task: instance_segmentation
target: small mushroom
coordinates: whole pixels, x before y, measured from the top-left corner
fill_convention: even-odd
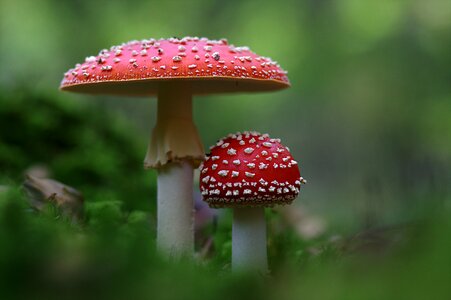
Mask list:
[[[211,150],[211,154],[201,167],[200,176],[200,188],[204,200],[213,208],[233,207],[232,256],[232,270],[255,270],[265,274],[268,270],[267,264],[265,207],[271,207],[278,204],[290,204],[298,195],[302,184],[306,181],[301,177],[297,162],[293,158],[288,149],[280,143],[280,139],[271,139],[268,135],[255,132],[245,132],[230,135],[220,140]],[[223,164],[223,160],[233,161],[233,163]]]
[[[209,40],[205,38],[187,37],[180,39],[176,38],[133,41],[101,51],[98,56],[87,57],[85,61],[66,72],[61,85],[62,90],[82,93],[139,96],[158,96],[157,119],[144,163],[145,168],[158,169],[157,220],[157,246],[168,254],[173,256],[192,255],[194,249],[193,210],[192,188],[193,182],[193,169],[198,167],[205,155],[192,115],[192,96],[198,94],[230,93],[243,92],[272,91],[289,87],[289,82],[285,71],[275,62],[252,52],[246,47],[237,47],[228,44],[226,40]]]

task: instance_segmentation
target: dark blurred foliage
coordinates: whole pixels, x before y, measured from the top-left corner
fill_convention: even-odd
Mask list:
[[[0,299],[160,298],[165,299],[213,298],[218,299],[451,299],[451,214],[451,2],[447,0],[356,0],[206,1],[116,1],[0,0]],[[231,131],[256,130],[282,138],[302,167],[302,175],[309,181],[293,208],[302,211],[299,225],[280,211],[268,211],[268,243],[272,278],[264,279],[230,274],[231,232],[230,211],[223,210],[214,224],[207,213],[202,215],[197,242],[198,257],[196,262],[167,263],[154,252],[155,172],[141,169],[150,131],[155,121],[155,99],[109,97],[66,94],[57,90],[62,74],[76,63],[104,48],[134,39],[187,35],[226,38],[235,45],[248,46],[257,53],[275,59],[288,71],[292,87],[281,92],[247,95],[212,95],[196,98],[194,108],[195,120],[206,147]],[[39,213],[29,207],[20,188],[25,172],[36,165],[47,167],[53,178],[82,192],[84,196],[84,216],[79,223],[72,223],[50,203]]]
[[[156,254],[148,214],[138,211],[124,211],[120,202],[104,201],[87,203],[85,222],[77,225],[64,218],[50,205],[40,213],[30,210],[21,194],[15,187],[0,193],[0,289],[3,299],[219,299],[296,299],[300,297],[312,299],[448,299],[451,294],[451,268],[450,211],[431,211],[429,217],[406,226],[382,229],[377,232],[365,231],[348,238],[320,238],[308,241],[300,239],[293,230],[287,229],[276,234],[270,231],[269,247],[272,275],[267,278],[257,277],[246,274],[229,274],[228,267],[230,243],[230,226],[219,227],[215,235],[217,248],[213,257],[206,260],[167,262]],[[271,229],[279,225],[278,215],[268,214]]]
[[[99,196],[107,200],[124,200],[126,207],[149,210],[152,204],[150,197],[155,193],[154,172],[144,172],[142,165],[142,152],[145,148],[145,144],[138,141],[133,128],[122,119],[114,116],[97,105],[82,105],[56,97],[39,93],[34,94],[29,91],[6,92],[0,94],[0,129],[2,127],[0,149],[0,175],[19,181],[23,180],[25,170],[37,164],[48,166],[52,176],[81,190],[90,198]]]

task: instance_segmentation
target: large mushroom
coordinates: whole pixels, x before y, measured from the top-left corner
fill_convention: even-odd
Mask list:
[[[272,139],[268,135],[255,132],[234,133],[220,140],[211,150],[210,155],[202,165],[200,175],[200,188],[204,200],[213,208],[233,207],[232,254],[232,269],[240,271],[256,270],[264,274],[268,271],[267,263],[265,207],[271,207],[278,204],[290,204],[299,194],[301,184],[306,181],[301,177],[297,162],[293,158],[288,148],[282,145],[279,139]]]
[[[62,90],[82,93],[139,96],[158,96],[157,120],[144,163],[145,168],[158,170],[157,219],[157,243],[159,248],[170,255],[191,255],[194,247],[193,224],[193,200],[192,195],[193,171],[204,158],[204,151],[192,117],[192,95],[197,94],[268,91],[282,89],[290,86],[286,74],[275,61],[252,52],[246,47],[237,47],[228,44],[226,40],[209,40],[205,38],[187,37],[181,39],[175,38],[157,40],[153,39],[129,42],[103,50],[96,56],[87,57],[85,61],[66,72],[61,85]]]

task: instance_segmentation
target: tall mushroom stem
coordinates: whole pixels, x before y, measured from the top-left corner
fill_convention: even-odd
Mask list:
[[[153,168],[158,170],[157,217],[157,246],[162,252],[171,257],[192,256],[194,249],[193,208],[193,168],[197,167],[204,158],[203,147],[192,119],[192,95],[189,81],[160,85],[158,96],[157,122],[152,134],[144,164],[146,168]]]
[[[232,269],[235,271],[257,271],[262,274],[266,274],[268,270],[267,259],[266,230],[265,212],[263,207],[239,207],[233,209],[232,247]]]

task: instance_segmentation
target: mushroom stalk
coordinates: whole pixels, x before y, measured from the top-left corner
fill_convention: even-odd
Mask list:
[[[267,259],[266,230],[265,212],[263,207],[237,207],[233,209],[232,247],[232,269],[235,271],[257,271],[262,274],[266,274],[268,270]]]
[[[196,168],[204,158],[204,152],[202,144],[192,117],[192,99],[191,84],[188,82],[178,82],[176,83],[160,83],[158,94],[157,121],[152,133],[152,136],[144,163],[145,168],[157,168],[171,162],[186,160],[191,160]]]
[[[170,257],[175,258],[183,256],[192,256],[194,249],[193,208],[193,170],[192,165],[188,162],[182,162],[180,163],[169,163],[158,170],[157,215],[157,245],[159,250]]]
[[[192,256],[194,251],[193,206],[193,168],[198,166],[204,155],[203,148],[192,118],[192,95],[189,81],[167,84],[162,83],[159,89],[158,98],[157,121],[152,136],[144,163],[146,168],[156,168],[158,172],[157,215],[157,247],[165,254],[174,258],[182,256]]]

